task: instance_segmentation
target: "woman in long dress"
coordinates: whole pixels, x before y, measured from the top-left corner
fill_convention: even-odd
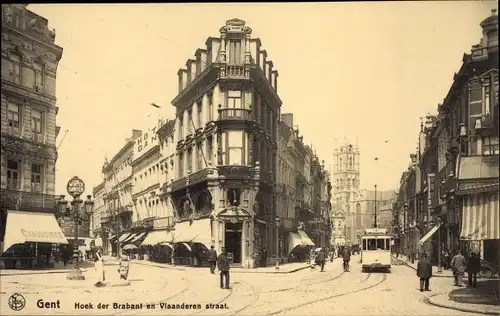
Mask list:
[[[119,263],[119,267],[118,271],[122,280],[127,280],[129,271],[129,264],[130,264],[128,255],[124,254],[121,259]]]
[[[97,281],[95,285],[97,286],[102,285],[105,280],[105,276],[103,259],[102,250],[100,249],[96,252],[95,263],[94,261],[95,271],[97,275]]]

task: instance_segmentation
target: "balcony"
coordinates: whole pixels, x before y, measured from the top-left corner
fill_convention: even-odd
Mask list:
[[[1,189],[0,193],[0,208],[10,210],[30,211],[37,212],[56,212],[59,208],[56,195],[42,194],[44,193],[29,192],[5,189]]]
[[[209,178],[214,172],[214,170],[210,168],[206,168],[189,175],[189,185],[191,185],[203,182]],[[171,183],[171,191],[177,191],[186,187],[188,180],[186,176],[183,177]],[[168,188],[168,183],[164,183],[161,189],[162,191],[163,192],[167,192]]]
[[[224,109],[218,109],[219,116],[218,120],[221,121],[253,121],[252,112],[250,109],[246,109],[240,108],[241,109],[231,108],[228,108]]]
[[[490,114],[484,114],[482,115],[474,118],[473,125],[474,134],[480,136],[493,136],[497,133],[496,132],[492,115]]]
[[[243,65],[229,65],[225,66],[221,65],[220,73],[220,77],[223,78],[235,78],[239,79],[244,78],[249,78],[250,76],[250,72],[246,70],[245,66]]]

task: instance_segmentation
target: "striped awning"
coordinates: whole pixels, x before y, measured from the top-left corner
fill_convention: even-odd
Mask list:
[[[442,223],[439,223],[435,226],[431,228],[433,229],[429,230],[420,240],[419,243],[422,244],[424,243],[440,228],[441,224]]]
[[[498,192],[493,194],[477,194],[464,197],[464,201],[462,211],[462,221],[460,238],[464,240],[479,240],[500,239],[500,219],[499,196]]]

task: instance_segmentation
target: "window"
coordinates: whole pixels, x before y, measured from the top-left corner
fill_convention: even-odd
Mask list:
[[[20,55],[14,54],[13,53],[10,57],[10,67],[9,72],[13,81],[18,84],[22,83],[21,82],[21,63],[22,59]]]
[[[202,113],[202,102],[200,101],[196,104],[197,110],[197,128],[199,128],[203,127],[202,124],[203,120]]]
[[[188,119],[188,123],[187,121],[188,126],[187,131],[188,131],[188,135],[193,133],[193,125],[194,123],[192,119],[192,115],[193,107],[192,107],[187,110]]]
[[[471,156],[478,155],[478,141],[477,137],[471,137],[469,140],[469,155]]]
[[[475,81],[470,83],[469,98],[469,129],[473,129],[476,128],[476,122],[482,118],[483,113],[483,97],[482,88],[479,82]]]
[[[189,172],[192,172],[193,169],[191,168],[193,167],[192,162],[192,148],[189,148],[187,151],[186,160],[187,158],[187,170],[185,171]]]
[[[198,143],[197,146],[197,171],[200,170],[204,169],[204,155],[203,150],[202,143]]]
[[[207,96],[208,100],[208,122],[214,121],[213,120],[213,94],[210,94]]]
[[[20,106],[16,104],[12,103],[8,103],[8,114],[7,112],[8,119],[9,133],[12,135],[16,136],[20,136]]]
[[[43,166],[39,164],[32,164],[31,169],[31,191],[41,193],[43,189],[42,184],[42,174]]]
[[[181,139],[181,141],[184,137],[184,122],[183,115],[180,115],[179,122],[179,139]]]
[[[234,65],[240,65],[242,60],[241,55],[242,55],[241,46],[241,40],[230,40],[228,44],[229,48],[229,64]]]
[[[241,109],[242,105],[241,95],[241,91],[228,91],[228,99],[227,108],[230,109]],[[234,117],[241,116],[241,111],[239,110],[229,110],[227,115],[230,117]]]
[[[488,137],[483,140],[483,155],[497,155],[500,153],[499,142],[498,138],[494,138]]]
[[[35,62],[33,64],[34,68],[35,78],[34,87],[37,92],[43,92],[43,85],[44,87],[43,81],[44,77],[43,76],[43,72],[44,68],[42,64]]]
[[[213,149],[213,136],[208,136],[206,140],[207,144],[207,153],[206,160],[207,158],[207,163],[212,163]]]
[[[7,188],[11,190],[19,190],[20,188],[20,163],[19,161],[11,160],[7,160]]]
[[[179,178],[183,177],[184,175],[184,155],[185,154],[181,153],[179,155]]]
[[[32,127],[32,132],[34,136],[33,137],[35,141],[42,142],[43,140],[43,113],[40,111],[36,109],[32,109],[31,113],[32,117],[31,123]]]
[[[228,147],[228,155],[229,155],[228,159],[229,165],[243,165],[244,161],[243,160],[243,131],[230,131],[227,133]]]

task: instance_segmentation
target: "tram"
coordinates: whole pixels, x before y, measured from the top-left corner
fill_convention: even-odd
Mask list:
[[[364,229],[364,233],[361,237],[361,256],[362,272],[367,272],[376,269],[381,269],[390,271],[391,267],[391,254],[392,236],[390,236],[387,229],[376,228]]]

